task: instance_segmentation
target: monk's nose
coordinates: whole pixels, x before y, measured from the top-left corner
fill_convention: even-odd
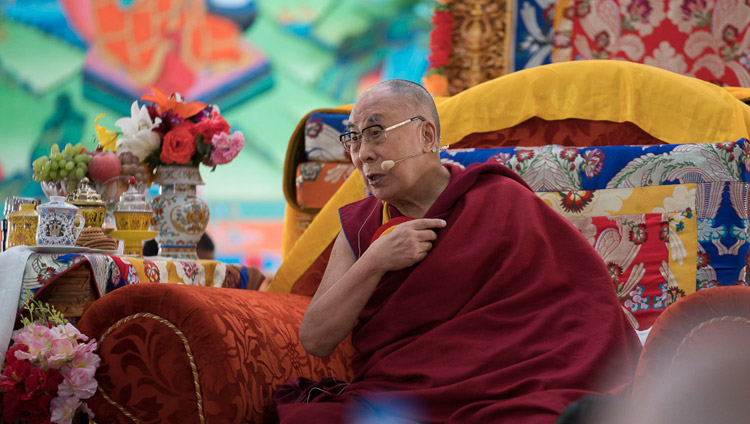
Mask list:
[[[357,154],[362,162],[371,162],[375,160],[377,155],[368,142],[364,141],[360,143],[360,148]]]

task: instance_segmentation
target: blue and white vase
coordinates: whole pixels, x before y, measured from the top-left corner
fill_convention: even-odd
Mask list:
[[[151,225],[152,229],[159,232],[156,238],[159,249],[158,255],[173,258],[198,260],[196,247],[208,224],[210,215],[208,204],[196,195],[196,185],[203,185],[198,166],[159,166],[156,171],[154,182],[160,185],[160,194],[151,201],[151,207],[153,214]]]

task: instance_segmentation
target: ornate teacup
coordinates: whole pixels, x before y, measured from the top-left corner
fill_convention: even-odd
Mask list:
[[[65,197],[61,196],[50,196],[50,202],[38,206],[37,209],[39,216],[36,237],[36,244],[39,246],[49,245],[60,246],[66,246],[75,247],[77,239],[81,232],[85,224],[85,218],[78,211],[77,207],[65,202]],[[74,224],[77,217],[79,219],[78,225]]]

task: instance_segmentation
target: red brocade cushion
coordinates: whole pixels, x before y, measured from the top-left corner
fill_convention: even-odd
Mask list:
[[[298,340],[299,323],[310,299],[302,296],[251,291],[149,283],[142,283],[121,288],[103,297],[92,306],[79,323],[82,332],[99,340],[102,365],[97,371],[98,392],[89,402],[98,422],[132,422],[131,417],[143,423],[198,422],[200,415],[208,422],[261,422],[261,418],[272,415],[271,395],[278,385],[298,376],[317,379],[332,373],[341,379],[351,379],[348,362],[353,349],[348,342],[343,343],[332,356],[324,359],[312,357],[305,352]]]

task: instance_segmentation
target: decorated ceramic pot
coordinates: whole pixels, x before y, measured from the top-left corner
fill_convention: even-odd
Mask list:
[[[38,221],[38,215],[34,209],[36,205],[30,204],[20,204],[20,211],[11,213],[9,217],[9,225],[7,243],[8,248],[21,245],[32,246],[36,244],[35,240],[36,236]]]
[[[207,203],[196,195],[196,186],[203,183],[198,167],[172,166],[160,166],[157,170],[154,181],[160,185],[160,194],[152,200],[151,205],[153,212],[152,228],[160,233],[155,237],[159,247],[159,256],[186,259],[198,259],[196,251],[197,243],[207,227],[210,215],[210,211]]]
[[[106,206],[100,195],[91,187],[88,178],[84,178],[79,182],[79,187],[67,196],[67,202],[77,207],[79,212],[85,219],[85,227],[101,227],[104,221],[106,210]]]
[[[39,246],[68,246],[73,247],[85,224],[85,218],[78,211],[77,207],[65,202],[65,197],[59,196],[51,196],[50,202],[42,204],[37,207],[38,216],[38,223],[36,235],[36,244]],[[76,218],[78,218],[78,223],[76,226]]]

